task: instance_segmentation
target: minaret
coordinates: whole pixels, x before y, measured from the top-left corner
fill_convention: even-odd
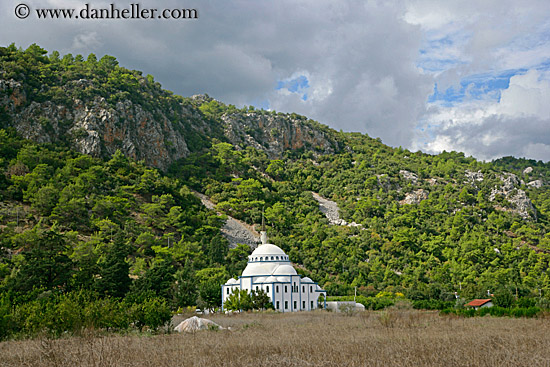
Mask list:
[[[260,234],[261,244],[267,244],[267,234],[265,230],[265,229],[264,211],[262,207],[262,226]]]

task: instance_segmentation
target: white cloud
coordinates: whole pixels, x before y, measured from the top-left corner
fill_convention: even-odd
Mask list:
[[[550,107],[548,102],[550,95],[550,83],[543,73],[533,69],[522,75],[517,75],[512,77],[508,88],[502,91],[500,101],[469,101],[448,107],[434,105],[429,114],[423,121],[424,131],[417,131],[416,148],[436,153],[445,150],[461,151],[467,154],[483,159],[492,159],[507,155],[535,158],[546,161],[550,160]]]

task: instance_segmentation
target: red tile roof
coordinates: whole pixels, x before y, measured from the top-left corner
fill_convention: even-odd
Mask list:
[[[490,299],[477,299],[473,300],[465,305],[467,306],[478,307],[483,305],[493,300]]]

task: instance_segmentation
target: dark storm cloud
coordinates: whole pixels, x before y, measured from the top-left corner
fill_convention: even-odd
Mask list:
[[[224,102],[240,105],[267,100],[271,107],[280,111],[301,113],[337,128],[364,132],[381,137],[389,144],[408,145],[416,117],[422,112],[426,96],[431,86],[430,78],[420,75],[414,64],[421,37],[419,28],[401,21],[399,7],[360,1],[276,1],[186,1],[184,6],[199,9],[199,20],[172,20],[131,21],[127,20],[67,20],[49,21],[32,19],[18,20],[13,15],[12,4],[2,4],[2,30],[0,41],[4,45],[14,41],[24,47],[34,42],[50,50],[86,54],[92,51],[98,55],[109,54],[116,56],[122,65],[152,74],[164,87],[184,96],[205,92]],[[307,102],[299,96],[282,94],[276,90],[277,82],[301,72],[311,75]],[[85,2],[52,0],[27,2],[32,7],[77,7]],[[183,6],[181,1],[141,1],[143,7],[167,8]],[[110,2],[90,1],[97,8]],[[115,2],[121,9],[130,2]]]

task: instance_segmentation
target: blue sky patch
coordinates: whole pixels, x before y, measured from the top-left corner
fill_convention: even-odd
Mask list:
[[[277,82],[277,86],[274,88],[277,90],[285,89],[293,93],[302,94],[301,99],[305,101],[308,99],[307,90],[310,87],[308,78],[304,74],[296,77],[283,80]]]
[[[428,99],[428,103],[441,102],[446,106],[451,106],[457,102],[462,102],[466,100],[479,100],[489,98],[500,102],[501,91],[509,87],[510,78],[516,75],[525,73],[528,69],[514,69],[505,71],[498,73],[488,73],[472,75],[462,79],[459,86],[452,86],[444,90],[439,90],[437,83],[434,86],[434,93]]]

